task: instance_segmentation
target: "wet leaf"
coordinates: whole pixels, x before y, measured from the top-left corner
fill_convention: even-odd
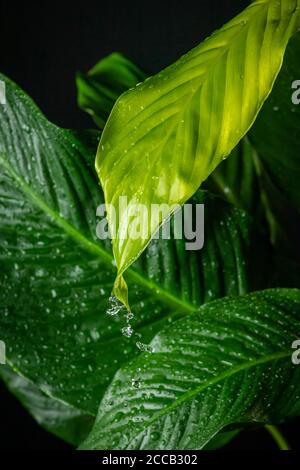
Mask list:
[[[255,293],[243,297],[222,299],[205,305],[196,313],[179,320],[156,336],[152,342],[153,354],[144,354],[127,364],[117,373],[100,406],[96,424],[81,449],[118,449],[169,450],[201,449],[228,425],[254,423],[258,424],[279,422],[300,414],[300,368],[292,363],[292,344],[300,335],[300,290],[274,289]],[[132,387],[132,379],[139,380],[139,388]]]
[[[122,95],[115,105],[103,132],[97,155],[96,166],[108,206],[108,217],[111,233],[116,234],[113,245],[113,250],[118,269],[118,275],[114,290],[117,297],[128,306],[128,294],[122,274],[141,254],[160,225],[174,210],[174,205],[185,203],[224,158],[228,156],[249,129],[270,92],[281,66],[285,48],[290,37],[300,27],[300,17],[297,0],[260,0],[252,3],[248,8],[205,41],[162,72]],[[131,227],[143,226],[143,232],[137,240],[130,237]],[[120,197],[127,197],[128,211],[120,208]],[[153,210],[153,204],[165,206],[159,208]],[[139,211],[140,204],[145,207],[147,211]]]

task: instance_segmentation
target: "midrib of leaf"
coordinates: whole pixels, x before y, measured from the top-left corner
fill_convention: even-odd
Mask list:
[[[281,359],[286,358],[291,356],[291,351],[282,351],[274,354],[265,356],[253,361],[246,362],[229,370],[225,371],[212,379],[209,380],[192,390],[184,394],[170,405],[167,406],[160,411],[152,418],[147,421],[142,423],[144,428],[150,426],[162,417],[172,411],[178,407],[186,401],[193,398],[206,389],[233,376],[234,375],[243,371],[254,367]],[[141,431],[139,431],[130,441],[127,447],[132,441],[138,437]],[[223,427],[227,425],[225,422]]]
[[[29,196],[33,203],[54,220],[57,225],[64,230],[65,233],[74,239],[77,243],[83,247],[89,252],[101,258],[111,269],[113,261],[113,256],[106,252],[103,248],[87,238],[45,203],[38,194],[37,195],[27,182],[16,173],[8,161],[5,154],[0,154],[0,160],[6,169],[19,185],[24,193]],[[128,275],[133,280],[153,293],[158,297],[164,298],[167,302],[172,304],[178,308],[182,309],[186,312],[195,312],[197,308],[183,300],[179,299],[169,292],[168,292],[155,283],[147,279],[131,268],[128,271]]]

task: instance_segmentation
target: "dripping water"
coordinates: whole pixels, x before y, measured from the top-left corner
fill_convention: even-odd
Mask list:
[[[132,312],[128,312],[125,306],[113,295],[109,299],[109,307],[107,311],[108,315],[117,319],[119,319],[119,314],[123,314],[123,318],[125,319],[126,325],[121,328],[121,334],[126,338],[135,340],[135,345],[137,349],[141,352],[152,354],[154,351],[152,347],[148,344],[144,343],[140,341],[140,335],[134,331],[131,323],[134,318],[134,314]],[[132,387],[139,389],[142,384],[141,378],[139,377],[133,377],[131,381]],[[139,368],[137,372],[141,370]]]

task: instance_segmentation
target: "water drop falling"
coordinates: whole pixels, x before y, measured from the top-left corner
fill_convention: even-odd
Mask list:
[[[139,350],[143,352],[153,353],[154,351],[154,350],[151,346],[141,342],[137,342],[136,345]]]
[[[131,312],[129,312],[126,317],[127,322],[129,322],[134,318],[134,314]]]
[[[123,304],[120,303],[115,296],[111,296],[109,299],[109,309],[107,310],[107,314],[110,316],[117,316],[122,309],[124,309],[124,308]]]
[[[134,331],[133,330],[131,326],[129,325],[121,329],[122,332],[122,335],[128,338],[130,338],[132,335]]]

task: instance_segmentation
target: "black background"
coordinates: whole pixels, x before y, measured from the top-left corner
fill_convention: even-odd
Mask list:
[[[0,0],[0,71],[18,83],[36,102],[49,119],[62,127],[75,128],[87,128],[93,125],[89,117],[78,109],[76,103],[76,91],[74,79],[76,71],[86,71],[104,56],[114,51],[122,52],[143,68],[146,72],[154,73],[171,63],[244,8],[250,2],[246,0],[192,0],[131,1],[117,2],[113,0],[107,1],[64,2],[62,1],[18,2],[11,0]],[[42,430],[23,409],[19,403],[0,384],[0,449],[69,449],[67,445]],[[277,449],[265,430],[244,433],[229,446],[230,449]],[[296,426],[292,424],[282,427],[294,448],[298,447],[298,435]]]

